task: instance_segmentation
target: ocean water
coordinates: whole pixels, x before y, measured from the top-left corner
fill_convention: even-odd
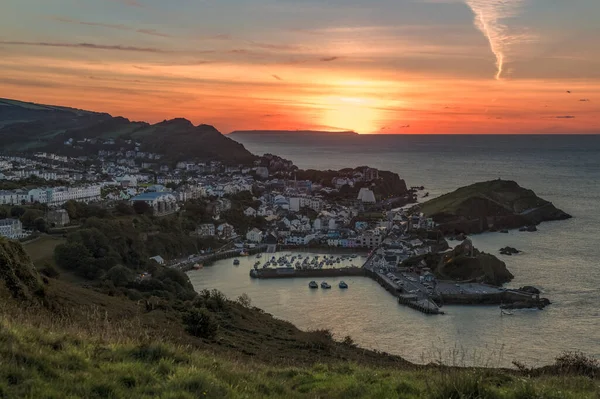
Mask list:
[[[334,289],[327,291],[309,291],[305,279],[252,281],[247,274],[255,259],[245,259],[239,268],[232,267],[231,261],[223,261],[203,270],[189,273],[196,289],[217,288],[232,298],[247,292],[255,305],[279,318],[290,321],[303,329],[330,328],[339,339],[349,334],[361,346],[400,355],[414,362],[442,361],[450,364],[488,366],[510,366],[514,359],[532,366],[547,364],[563,351],[581,351],[600,359],[600,136],[353,136],[342,139],[327,137],[277,137],[236,136],[237,140],[255,154],[273,153],[291,160],[301,168],[336,169],[366,165],[396,172],[411,186],[424,185],[433,197],[474,182],[499,178],[515,180],[574,216],[572,220],[543,223],[535,234],[513,231],[509,234],[489,233],[471,237],[477,247],[492,254],[508,244],[524,252],[514,257],[501,257],[516,278],[507,286],[535,285],[554,303],[543,311],[531,310],[516,311],[513,316],[501,316],[496,306],[445,306],[445,316],[427,316],[397,304],[378,284],[366,278],[345,279],[351,287],[346,291],[337,290],[337,280],[329,279]]]

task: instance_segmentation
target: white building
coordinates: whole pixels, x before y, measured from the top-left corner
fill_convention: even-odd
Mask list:
[[[167,192],[146,192],[135,197],[130,200],[133,205],[136,202],[145,202],[154,209],[154,215],[166,215],[177,211],[178,210],[176,197],[172,194]]]
[[[248,217],[256,217],[257,213],[257,212],[254,208],[250,207],[249,207],[244,211],[244,215]]]
[[[364,203],[375,203],[376,201],[375,196],[372,190],[365,188],[361,188],[358,195],[358,200]]]
[[[383,236],[377,232],[371,231],[366,231],[363,235],[359,236],[358,241],[359,246],[363,247],[372,248],[378,247],[382,242]]]
[[[46,203],[51,206],[58,206],[63,204],[68,201],[72,200],[80,202],[90,202],[99,201],[101,198],[101,185],[89,185],[91,186],[73,187],[61,187],[51,188],[46,191]]]
[[[214,236],[216,232],[215,225],[213,224],[208,223],[206,224],[202,224],[198,226],[196,230],[196,234],[201,237],[210,237]]]
[[[11,218],[7,219],[0,219],[0,236],[6,237],[12,239],[17,239],[22,238],[26,236],[23,232],[22,225],[21,221],[18,219],[14,219]]]
[[[262,242],[263,238],[263,232],[255,227],[246,234],[246,239],[251,242],[259,243]]]

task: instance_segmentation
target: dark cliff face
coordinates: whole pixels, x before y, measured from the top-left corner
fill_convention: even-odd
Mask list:
[[[70,138],[76,139],[111,139],[134,140],[140,143],[142,151],[163,154],[166,161],[173,161],[185,159],[203,161],[220,161],[231,164],[250,164],[257,158],[242,145],[223,135],[213,127],[208,125],[195,126],[188,120],[181,118],[167,120],[153,125],[143,122],[134,122],[122,117],[113,117],[107,114],[60,107],[27,103],[11,100],[0,99],[0,137],[3,143],[2,150],[9,152],[48,151],[71,156],[84,155],[95,155],[99,148],[90,146],[79,149],[63,145]]]
[[[557,208],[551,203],[537,196],[533,191],[521,187],[514,181],[495,180],[466,186],[455,191],[424,203],[421,207],[422,212],[431,217],[439,224],[442,231],[449,232],[476,233],[491,230],[517,228],[527,225],[534,225],[545,221],[569,219],[571,216]]]

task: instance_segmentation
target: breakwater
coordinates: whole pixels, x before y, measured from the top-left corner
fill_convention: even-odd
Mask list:
[[[289,267],[291,268],[276,268],[250,269],[250,277],[254,278],[263,279],[299,278],[317,278],[334,277],[357,276],[365,276],[365,270],[361,267],[332,268],[314,269],[297,269]]]
[[[365,275],[376,281],[385,289],[395,297],[396,297],[399,303],[426,314],[444,314],[436,303],[432,300],[426,297],[421,297],[417,295],[409,295],[403,294],[403,289],[383,275],[374,271],[365,268]]]

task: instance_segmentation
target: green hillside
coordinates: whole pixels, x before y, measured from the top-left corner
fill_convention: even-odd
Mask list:
[[[99,150],[123,148],[132,149],[133,145],[126,146],[124,141],[133,140],[140,143],[142,151],[163,154],[165,162],[184,160],[213,161],[222,161],[226,163],[251,164],[256,158],[240,144],[222,134],[212,126],[204,125],[194,126],[191,122],[184,119],[175,119],[153,124],[142,122],[134,122],[122,117],[114,117],[108,114],[87,111],[64,107],[36,104],[0,98],[0,138],[3,144],[2,151],[11,153],[18,152],[47,151],[70,156],[85,156],[96,155]],[[79,140],[86,139],[123,140],[112,148],[98,144],[88,144],[77,146],[67,146],[63,144],[68,139]]]

